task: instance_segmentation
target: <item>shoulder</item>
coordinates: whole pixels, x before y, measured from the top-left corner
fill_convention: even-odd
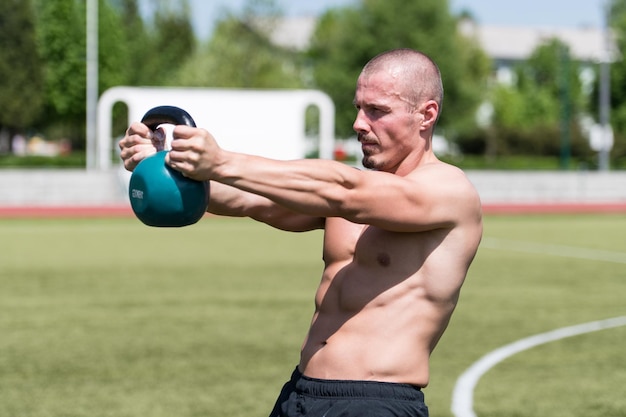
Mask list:
[[[466,191],[469,194],[477,194],[476,189],[470,181],[464,171],[457,167],[437,160],[436,162],[426,163],[415,168],[406,178],[421,184],[427,183],[436,188],[446,190]]]
[[[431,201],[438,205],[442,205],[449,208],[454,207],[454,212],[460,215],[464,213],[471,216],[475,215],[481,217],[482,206],[478,192],[463,170],[455,166],[439,161],[420,165],[408,175],[407,179],[415,183],[415,191],[419,193],[428,193],[431,197]]]

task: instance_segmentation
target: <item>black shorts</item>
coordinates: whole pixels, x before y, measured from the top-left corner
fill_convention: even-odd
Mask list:
[[[303,376],[296,367],[290,380],[284,385],[270,417],[428,417],[428,409],[424,402],[424,396],[420,388],[407,384],[391,383],[368,381],[347,381],[315,379]]]

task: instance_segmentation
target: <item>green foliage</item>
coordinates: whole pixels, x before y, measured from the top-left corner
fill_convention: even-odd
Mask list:
[[[350,7],[328,11],[322,18],[315,32],[309,54],[314,66],[316,84],[333,98],[337,108],[337,131],[340,137],[351,136],[354,113],[352,102],[356,79],[363,65],[376,54],[389,49],[405,47],[421,50],[431,56],[440,66],[446,91],[445,108],[441,120],[442,127],[453,129],[466,124],[467,120],[472,118],[480,100],[480,86],[484,84],[489,68],[483,54],[470,41],[461,39],[457,33],[456,20],[450,15],[447,1],[429,2],[407,2],[400,0],[363,0]]]
[[[266,34],[250,22],[243,21],[236,18],[231,18],[219,22],[212,38],[206,47],[193,56],[190,60],[181,67],[176,79],[179,85],[198,87],[246,88],[301,88],[303,84],[303,77],[297,54],[273,45]]]
[[[578,75],[579,71],[575,62],[570,61],[568,47],[558,40],[552,40],[536,49],[528,60],[517,66],[516,71],[516,83],[511,86],[500,85],[495,87],[493,95],[493,103],[495,110],[493,122],[494,126],[510,129],[533,129],[538,125],[557,126],[563,116],[563,106],[567,103],[569,111],[568,116],[580,114],[582,110],[582,101],[581,84]]]
[[[308,51],[289,50],[271,43],[270,34],[281,14],[275,0],[248,0],[242,15],[227,14],[218,20],[214,34],[204,46],[199,44],[193,33],[189,0],[146,0],[152,8],[148,16],[140,14],[139,0],[99,0],[99,93],[114,85],[130,85],[259,88],[318,88],[328,93],[336,104],[336,133],[339,138],[353,136],[352,124],[355,114],[352,103],[356,79],[363,65],[377,53],[397,47],[415,48],[431,55],[441,68],[446,94],[438,132],[456,144],[462,152],[494,158],[518,152],[547,156],[560,152],[563,126],[570,126],[572,157],[585,162],[593,158],[576,122],[585,113],[597,114],[597,91],[588,97],[582,92],[578,74],[580,64],[568,58],[569,52],[560,41],[549,40],[538,48],[527,61],[516,69],[517,85],[491,87],[487,81],[492,64],[475,39],[458,30],[459,17],[451,15],[448,1],[357,0],[346,7],[329,9],[320,17]],[[70,139],[74,149],[83,149],[85,133],[85,34],[85,0],[5,0],[0,3],[0,102],[5,110],[0,118],[0,131],[3,143],[15,133],[39,132],[51,140]],[[626,59],[626,0],[611,0],[610,21],[618,47],[617,59],[611,65],[611,120],[615,135],[615,144],[611,154],[613,167],[626,166]],[[478,105],[488,100],[494,105],[493,126],[489,129],[477,127],[475,117]],[[123,106],[115,106],[115,132],[121,132],[127,123]]]
[[[32,155],[26,156],[4,155],[0,156],[0,168],[33,168],[37,167],[46,168],[68,168],[77,169],[85,166],[86,161],[85,152],[75,152],[71,154],[54,157]]]
[[[74,123],[85,118],[85,86],[86,80],[85,57],[85,17],[75,0],[62,0],[52,1],[38,0],[38,28],[40,52],[44,64],[45,86],[47,109],[47,118],[69,123]]]
[[[99,94],[114,86],[127,84],[129,77],[126,67],[131,60],[131,56],[129,50],[129,43],[124,33],[122,15],[106,0],[100,0],[98,8],[99,14],[98,31],[99,55],[98,53],[99,69],[98,79],[99,83]]]
[[[610,74],[611,80],[611,108],[612,124],[616,132],[622,132],[626,131],[626,60],[624,56],[626,49],[626,0],[612,0],[610,3],[610,24],[611,28],[616,34],[615,39],[618,51],[618,55],[613,63],[612,61]]]
[[[0,127],[4,126],[13,131],[29,127],[38,117],[43,104],[43,97],[41,93],[43,82],[43,76],[36,44],[35,25],[31,0],[1,0],[0,5],[0,57],[0,109]]]
[[[451,135],[450,139],[455,140],[461,132],[471,132],[475,127],[477,106],[485,100],[485,93],[488,89],[488,78],[491,73],[493,65],[492,61],[482,49],[477,40],[457,33],[456,39],[459,45],[457,52],[458,56],[457,60],[463,64],[454,66],[454,62],[448,63],[458,71],[454,76],[457,82],[459,93],[459,104],[451,106],[446,102],[442,117],[445,123],[450,117],[450,130],[454,129],[458,133]],[[445,91],[449,98],[450,92]],[[449,84],[444,84],[446,90]],[[453,98],[448,101],[454,100],[454,95]]]
[[[352,103],[356,81],[362,67],[373,55],[383,50],[372,45],[370,37],[366,36],[365,19],[361,19],[359,10],[346,8],[327,11],[320,19],[313,36],[309,52],[309,58],[314,64],[314,78],[316,86],[326,92],[333,100],[336,110],[336,131],[339,137],[348,137],[353,134],[352,125],[355,115],[354,107]]]
[[[249,0],[241,17],[230,14],[219,20],[212,37],[206,46],[198,50],[194,56],[181,66],[175,79],[179,85],[197,87],[248,88],[302,88],[306,82],[306,75],[303,63],[299,53],[283,48],[272,43],[270,35],[281,15],[273,0],[261,1]]]
[[[147,85],[179,85],[178,80],[172,78],[181,64],[196,50],[196,40],[190,20],[190,10],[187,0],[180,4],[176,4],[157,12],[155,16],[153,38],[149,45],[150,53],[148,59],[149,65],[144,66],[144,80]]]
[[[545,157],[559,158],[565,145],[560,126],[552,124],[536,124],[523,129],[502,127],[498,128],[490,128],[477,132],[481,140],[485,140],[484,148],[480,148],[483,152],[474,153],[483,155],[488,159],[492,160],[502,158],[502,164],[512,156],[517,156],[521,159],[530,160]],[[581,165],[594,166],[593,154],[589,149],[588,142],[575,122],[570,122],[568,140],[567,144],[571,157],[577,160]]]
[[[592,164],[592,153],[578,123],[586,108],[579,73],[579,64],[572,60],[567,46],[560,41],[552,39],[538,47],[527,60],[515,68],[515,81],[513,85],[498,84],[491,88],[490,95],[493,113],[490,127],[483,131],[482,138],[485,143],[481,146],[477,146],[475,138],[469,134],[461,144],[464,152],[476,151],[483,152],[490,158],[512,155],[557,156],[567,152],[587,164]]]
[[[507,129],[532,130],[537,124],[558,125],[560,105],[559,101],[548,90],[540,88],[534,84],[522,88],[518,88],[502,85],[494,86],[492,103],[494,107],[493,123],[495,127]]]
[[[609,10],[609,24],[614,34],[617,49],[614,61],[610,63],[610,120],[614,133],[614,146],[611,155],[615,163],[623,166],[626,161],[626,0],[612,0],[607,3]],[[596,113],[600,112],[596,101],[593,107]],[[596,95],[600,87],[596,84]]]
[[[86,3],[73,0],[46,1],[37,0],[38,4],[37,26],[39,37],[39,53],[45,63],[44,67],[46,99],[47,103],[45,117],[40,123],[40,127],[48,136],[65,137],[71,140],[74,148],[84,148],[86,109],[85,105],[86,95]],[[108,0],[99,0],[98,7],[99,93],[112,86],[126,83],[127,75],[124,69],[130,59],[120,13]]]
[[[120,67],[126,76],[126,82],[130,85],[134,86],[145,85],[150,85],[149,76],[149,69],[152,64],[152,57],[154,53],[148,28],[141,15],[139,9],[138,0],[122,0],[118,10],[121,17],[121,28],[124,34],[124,38],[123,42],[128,52],[128,56],[126,60],[122,62]]]

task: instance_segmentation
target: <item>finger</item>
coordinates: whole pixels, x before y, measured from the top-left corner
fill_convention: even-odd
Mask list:
[[[165,158],[165,162],[171,167],[177,170],[181,170],[187,163],[186,157],[186,153],[179,151],[172,150],[167,153]]]
[[[142,123],[138,122],[133,122],[129,127],[127,131],[127,136],[131,136],[136,135],[140,137],[148,139],[152,139],[152,130],[146,125]]]
[[[125,155],[121,155],[125,168],[130,171],[133,171],[140,162],[146,158],[156,153],[157,151],[154,147],[150,145],[151,146],[136,146],[131,149],[127,150]]]
[[[170,149],[176,151],[185,151],[190,149],[191,142],[194,138],[197,133],[197,129],[188,127],[186,126],[180,125],[175,127],[172,133],[172,140],[170,144]]]
[[[174,159],[172,159],[172,153],[171,151],[167,153],[165,157],[165,163],[171,168],[177,171],[181,172],[181,169],[182,161]]]
[[[188,139],[192,137],[198,133],[200,129],[193,127],[185,125],[179,125],[175,126],[172,133],[173,133],[173,137],[177,139]]]
[[[138,123],[133,123],[127,130],[125,136],[119,141],[118,145],[121,150],[132,147],[139,144],[147,144],[151,143],[153,135],[152,131],[146,126],[142,124]]]

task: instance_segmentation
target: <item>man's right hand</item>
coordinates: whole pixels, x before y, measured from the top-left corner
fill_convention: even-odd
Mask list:
[[[134,122],[128,129],[124,138],[120,140],[119,144],[120,152],[120,156],[123,162],[125,168],[129,171],[133,171],[140,162],[147,157],[156,153],[158,148],[154,142],[155,138],[153,133],[149,127],[139,122]]]

